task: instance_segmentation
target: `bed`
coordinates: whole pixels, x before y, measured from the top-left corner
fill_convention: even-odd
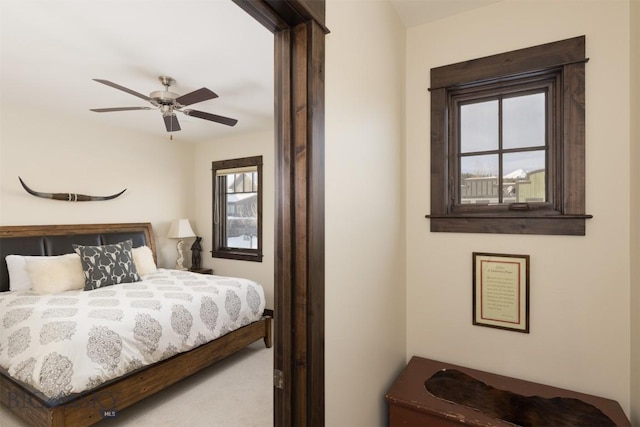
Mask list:
[[[127,223],[121,224],[50,225],[38,226],[0,226],[0,318],[2,330],[0,345],[0,403],[34,426],[91,425],[244,348],[255,341],[263,340],[267,348],[271,347],[271,317],[264,314],[264,295],[259,285],[244,279],[228,278],[164,269],[145,271],[124,283],[102,287],[99,280],[91,282],[96,288],[88,291],[76,289],[44,294],[41,287],[50,284],[36,279],[39,270],[46,268],[47,263],[77,252],[84,261],[90,249],[130,246],[133,254],[143,254],[133,265],[144,259],[153,265],[156,261],[156,249],[152,226],[148,223]],[[38,256],[33,263],[28,261],[33,289],[19,289],[16,278],[11,289],[6,255]],[[27,357],[28,352],[45,345],[53,345],[46,357]],[[87,335],[87,344],[70,345],[71,336]],[[132,356],[125,354],[124,348],[138,347],[142,353]],[[23,327],[30,317],[35,317],[37,326]],[[191,314],[187,311],[192,303],[201,310]],[[206,314],[205,307],[215,309],[215,318]],[[87,348],[75,353],[66,353],[78,347]],[[230,318],[218,317],[218,312],[225,312]],[[214,295],[225,295],[223,300],[214,300]],[[84,268],[85,278],[94,277]],[[124,330],[113,333],[116,324]],[[17,277],[13,266],[12,277]],[[78,353],[86,354],[82,360]]]

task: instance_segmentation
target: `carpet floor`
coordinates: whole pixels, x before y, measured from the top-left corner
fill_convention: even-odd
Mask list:
[[[185,379],[163,391],[119,412],[116,417],[103,420],[96,426],[176,427],[180,426],[199,427],[271,427],[273,423],[273,349],[266,349],[263,342],[259,341],[189,378]],[[23,427],[28,425],[10,412],[0,404],[0,427]]]

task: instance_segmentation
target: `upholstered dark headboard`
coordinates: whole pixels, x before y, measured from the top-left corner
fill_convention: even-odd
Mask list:
[[[155,243],[152,227],[150,223],[125,223],[121,224],[90,224],[66,225],[0,226],[0,292],[9,291],[9,279],[5,257],[12,254],[19,255],[34,255],[45,256],[60,255],[74,252],[72,244],[87,245],[100,245],[116,243],[130,239],[134,242],[132,247],[149,246],[153,252],[154,258],[157,263]]]

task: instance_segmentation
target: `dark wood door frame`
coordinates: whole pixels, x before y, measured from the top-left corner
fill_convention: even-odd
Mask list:
[[[275,40],[275,110],[276,168],[275,281],[274,334],[275,342],[274,369],[282,373],[282,388],[274,387],[274,425],[279,426],[324,426],[324,389],[324,140],[324,87],[325,35],[328,31],[325,25],[325,0],[232,0],[273,33]]]

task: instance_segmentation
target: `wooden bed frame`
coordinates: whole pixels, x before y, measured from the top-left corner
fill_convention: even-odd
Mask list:
[[[94,389],[77,395],[61,404],[53,405],[28,386],[10,377],[4,370],[0,369],[0,403],[33,426],[88,426],[139,401],[164,389],[263,338],[266,348],[272,347],[271,316],[263,316],[260,320],[229,333],[215,340],[187,352],[178,354],[173,357],[145,367],[106,383]],[[122,224],[45,225],[37,226],[0,226],[0,239],[44,236],[103,235],[135,235],[151,248],[156,258],[155,242],[151,223],[127,223]],[[3,256],[1,263],[6,263]]]

